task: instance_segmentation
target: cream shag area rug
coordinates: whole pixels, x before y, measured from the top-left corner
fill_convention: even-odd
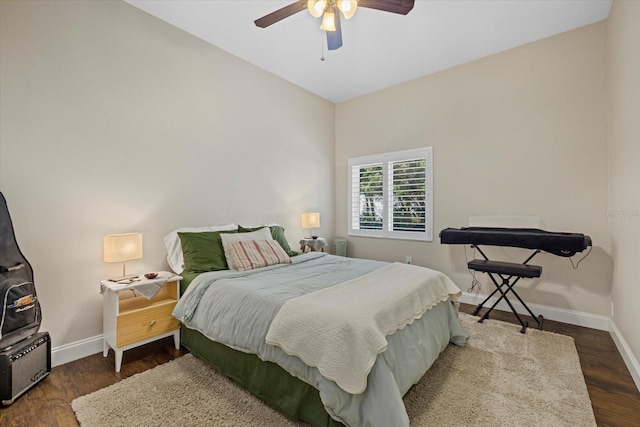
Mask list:
[[[424,377],[407,394],[404,399],[412,426],[596,426],[595,421],[574,343],[571,337],[530,329],[524,334],[519,333],[520,326],[491,320],[478,325],[477,318],[461,313],[460,319],[470,338],[466,347],[448,346]],[[190,353],[180,358],[126,379],[108,387],[73,400],[72,407],[82,427],[149,426],[302,426],[307,424],[291,421],[209,367]]]

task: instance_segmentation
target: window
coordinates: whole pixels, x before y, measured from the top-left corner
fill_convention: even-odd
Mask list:
[[[349,235],[389,238],[432,241],[432,147],[348,159],[349,160]]]

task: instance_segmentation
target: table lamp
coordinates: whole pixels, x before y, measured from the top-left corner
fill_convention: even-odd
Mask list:
[[[104,236],[104,262],[110,263],[123,262],[123,268],[122,277],[113,278],[108,280],[117,281],[136,277],[136,275],[126,275],[125,262],[131,260],[140,259],[143,257],[142,238],[142,233],[124,233],[122,234],[113,234]]]
[[[308,212],[301,214],[301,220],[302,228],[306,228],[309,229],[309,234],[311,235],[311,229],[315,228],[319,228],[320,224],[320,217],[319,212]],[[313,239],[317,238],[317,236],[311,236]]]

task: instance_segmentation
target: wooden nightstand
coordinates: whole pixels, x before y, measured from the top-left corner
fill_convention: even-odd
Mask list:
[[[115,371],[120,372],[124,351],[159,339],[173,335],[176,350],[180,348],[180,322],[171,315],[179,297],[179,281],[183,278],[168,272],[161,272],[156,279],[150,280],[143,278],[128,284],[120,284],[109,281],[101,281],[101,290],[104,299],[103,310],[103,327],[104,331],[103,350],[103,357],[107,356],[110,347],[115,351]],[[133,290],[136,296],[129,298],[120,298],[120,292]],[[149,298],[142,295],[154,295]]]

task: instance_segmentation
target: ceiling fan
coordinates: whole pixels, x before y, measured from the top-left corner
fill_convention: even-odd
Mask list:
[[[342,38],[340,20],[340,11],[346,19],[350,19],[353,15],[358,7],[362,7],[405,15],[409,13],[413,8],[414,4],[414,0],[299,0],[291,4],[264,16],[254,21],[255,25],[262,28],[265,28],[279,21],[303,10],[307,8],[314,17],[322,17],[320,28],[326,31],[327,37],[327,45],[329,50],[336,50],[342,46]]]

